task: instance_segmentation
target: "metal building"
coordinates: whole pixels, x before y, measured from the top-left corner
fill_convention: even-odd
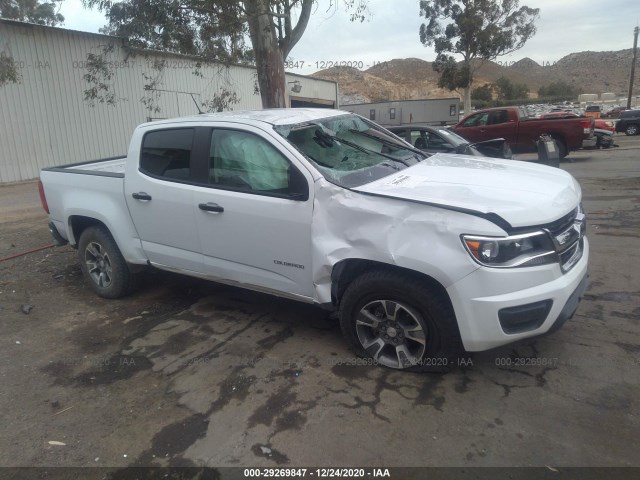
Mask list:
[[[458,107],[460,100],[455,98],[425,99],[409,100],[347,105],[341,105],[341,109],[355,113],[385,126],[389,126],[409,124],[438,125],[457,123],[459,118]]]
[[[126,154],[131,133],[137,125],[152,119],[177,117],[198,113],[198,106],[211,101],[225,91],[235,94],[235,102],[230,105],[232,110],[262,109],[260,96],[257,92],[257,76],[253,67],[235,65],[205,64],[195,69],[198,58],[137,50],[127,47],[123,39],[109,36],[30,24],[0,19],[0,54],[5,58],[12,58],[19,76],[19,82],[0,85],[0,184],[36,178],[41,168],[105,157]],[[315,106],[333,108],[337,107],[338,83],[287,73],[290,106]],[[112,76],[99,73],[93,86],[99,89],[102,82],[113,94],[113,105],[94,101],[93,107],[85,98],[85,93],[92,85],[85,80],[88,54],[100,55]]]

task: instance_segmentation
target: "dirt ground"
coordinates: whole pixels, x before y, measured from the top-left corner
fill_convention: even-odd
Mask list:
[[[148,274],[143,287],[131,297],[113,302],[96,297],[86,286],[71,247],[51,248],[0,263],[0,465],[5,466],[338,466],[640,466],[640,248],[640,137],[617,136],[619,149],[575,152],[560,166],[574,174],[582,184],[591,246],[590,287],[575,316],[557,333],[521,344],[470,356],[471,362],[443,375],[403,373],[377,367],[354,366],[336,325],[313,307],[221,285],[157,272]],[[34,182],[0,187],[0,258],[51,243]]]

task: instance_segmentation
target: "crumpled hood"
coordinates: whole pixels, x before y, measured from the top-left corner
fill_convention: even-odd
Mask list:
[[[570,174],[560,169],[521,161],[489,159],[460,155],[437,154],[413,166],[368,184],[352,189],[361,192],[426,203],[486,214],[496,214],[515,228],[540,225],[554,221],[568,213],[579,204],[581,197],[581,187]]]

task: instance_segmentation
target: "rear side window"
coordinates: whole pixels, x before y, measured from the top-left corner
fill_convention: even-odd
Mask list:
[[[415,148],[424,149],[429,148],[429,135],[427,132],[419,130],[411,130],[411,143]]]
[[[500,110],[496,111],[490,112],[488,124],[493,125],[501,124],[504,123],[508,122],[508,114],[506,110]]]
[[[168,129],[149,132],[144,136],[141,153],[140,166],[141,171],[152,176],[173,180],[187,181],[191,179],[191,172],[192,168],[191,161],[194,131],[191,127],[184,129]]]

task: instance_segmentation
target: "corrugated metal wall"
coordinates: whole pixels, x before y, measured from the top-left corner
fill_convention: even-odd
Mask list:
[[[13,57],[20,73],[20,83],[0,85],[0,184],[38,177],[40,168],[105,157],[126,154],[131,133],[135,127],[151,118],[168,118],[196,114],[197,109],[191,94],[199,103],[210,99],[223,88],[236,92],[240,101],[230,108],[236,110],[261,108],[260,96],[254,93],[255,70],[247,67],[212,65],[203,65],[198,76],[194,74],[194,61],[186,57],[134,54],[122,47],[122,40],[112,37],[0,20],[0,50]],[[98,103],[93,107],[83,100],[88,85],[83,77],[88,53],[101,54],[103,45],[113,44],[115,48],[106,59],[114,65],[114,75],[109,81],[118,99],[115,106]],[[300,81],[304,96],[337,102],[337,87],[335,83],[294,75],[287,75],[287,81]],[[157,79],[156,91],[159,112],[149,110],[140,100],[151,93],[144,90],[145,74]],[[159,72],[152,67],[156,60],[164,61],[164,68]]]

